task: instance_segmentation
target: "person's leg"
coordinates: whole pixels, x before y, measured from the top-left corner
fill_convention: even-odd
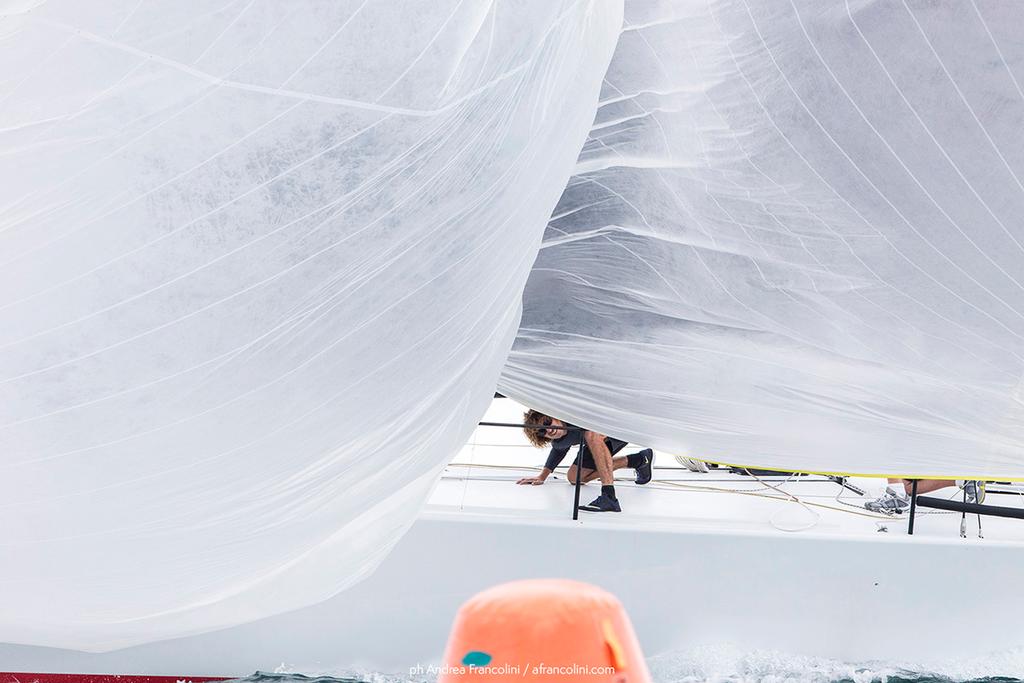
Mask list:
[[[584,453],[583,478],[582,483],[587,483],[599,477],[593,458],[589,456],[589,452]],[[612,471],[628,467],[628,460],[627,456],[617,456],[612,459]],[[570,468],[567,474],[567,478],[570,483],[575,484],[576,468],[575,462]]]
[[[567,479],[570,484],[575,484],[577,472],[581,464],[581,457],[582,455],[583,484],[591,479],[588,472],[594,468],[592,459],[585,448],[576,457],[567,472]]]
[[[956,485],[955,480],[945,480],[923,479],[918,481],[917,494],[929,493],[937,490],[943,488]],[[899,480],[904,482],[904,490],[909,496],[912,491],[912,480]]]
[[[597,470],[593,469],[583,468],[583,483],[585,484],[598,478]],[[576,483],[574,479],[572,483]]]
[[[594,478],[593,473],[595,466],[593,459],[588,449],[584,446],[580,451],[574,461],[567,474],[567,479],[570,484],[575,484],[577,469],[581,467],[583,476],[582,483],[586,483]]]
[[[603,486],[613,486],[614,484],[612,455],[604,442],[596,442],[593,449],[589,448],[587,449],[594,462],[597,473],[597,477],[601,480]]]
[[[605,438],[591,432],[587,432],[583,458],[589,456],[595,466],[597,478],[601,480],[601,493],[593,502],[580,506],[581,510],[600,512],[621,512],[621,507],[615,494],[613,471],[613,457],[607,444]],[[588,463],[586,459],[582,459],[584,469]]]
[[[970,480],[962,482],[955,480],[942,480],[935,479],[931,480],[918,480],[918,494],[929,493],[944,488],[956,486],[957,487],[962,487],[966,494],[966,501],[970,503],[982,503],[985,499],[985,486],[984,482],[975,480]],[[911,481],[906,481],[906,490],[909,496],[911,489]]]
[[[585,484],[600,477],[596,469],[589,467],[584,467],[583,472],[583,483]],[[612,459],[613,470],[623,469],[628,467],[627,456],[617,456]],[[575,464],[570,470],[568,477],[570,483],[575,483]]]
[[[585,484],[599,477],[596,469],[587,468],[585,467],[582,471],[583,476],[582,483]],[[572,465],[567,472],[567,479],[570,484],[576,484],[576,465]]]
[[[652,449],[645,449],[625,456],[625,464],[620,460],[621,456],[616,455],[627,446],[628,442],[610,437],[605,437],[605,444],[613,456],[612,465],[612,471],[626,467],[634,469],[636,473],[635,483],[642,485],[649,483],[652,477],[653,453]]]

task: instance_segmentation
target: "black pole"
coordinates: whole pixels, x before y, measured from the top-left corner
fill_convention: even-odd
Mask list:
[[[985,504],[967,503],[921,495],[920,502],[921,507],[950,511],[984,515],[1020,519],[1024,519],[1024,509],[1013,507],[998,506]]]
[[[478,423],[478,426],[509,427],[518,428],[526,428],[538,430],[545,430],[553,428],[550,424],[533,424],[517,423],[491,422],[483,421]],[[581,427],[571,427],[563,424],[560,428],[568,432],[580,432],[584,431]]]
[[[912,484],[909,518],[908,535],[913,535],[914,531],[914,525],[916,509],[918,484],[918,479],[913,479]]]
[[[583,461],[584,435],[583,430],[578,430],[579,442],[576,472],[573,512],[572,519],[578,522],[581,489],[583,474]]]

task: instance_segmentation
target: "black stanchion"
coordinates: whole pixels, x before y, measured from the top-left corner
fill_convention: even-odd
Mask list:
[[[910,496],[910,506],[908,528],[908,535],[913,535],[914,531],[914,525],[916,509],[917,499],[918,480],[914,479],[912,482],[912,488]]]
[[[578,521],[581,489],[583,474],[583,455],[584,441],[583,430],[579,430],[578,435],[579,439],[575,486],[573,512],[572,517],[573,521]]]

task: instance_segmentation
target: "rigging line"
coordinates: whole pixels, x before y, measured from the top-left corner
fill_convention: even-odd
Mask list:
[[[807,525],[797,528],[785,528],[778,525],[775,520],[776,516],[785,508],[780,508],[770,517],[769,522],[773,528],[786,532],[798,532],[808,530],[817,525],[821,518],[821,514],[810,508],[801,500],[792,494],[780,488],[790,481],[793,477],[798,476],[796,472],[790,474],[790,476],[777,487],[763,481],[748,468],[744,468],[744,471],[764,486],[787,496],[795,503],[796,503],[813,516],[813,520]]]
[[[762,493],[742,491],[725,488],[686,484],[670,481],[656,480],[661,484],[675,488],[742,495],[789,502],[789,494],[785,497]],[[803,504],[816,507],[877,520],[892,520],[889,516],[882,517],[866,512],[857,512],[822,503],[810,502],[803,502]]]
[[[675,479],[661,479],[656,481],[685,483],[691,481],[722,483],[736,482],[736,478],[719,478],[703,475],[698,479],[694,479],[684,476],[692,471],[682,467],[658,466],[654,469],[668,473],[681,473],[683,477]],[[516,472],[527,471],[541,471],[542,465],[473,463],[453,461],[445,466],[450,467],[469,467],[507,470]],[[796,483],[805,484],[832,484],[832,480],[824,479],[802,479]],[[634,480],[627,475],[616,475],[616,482],[628,483]],[[564,473],[563,470],[567,470],[568,465],[558,465],[552,474]],[[764,486],[750,489],[735,489],[752,492],[765,490]],[[522,448],[529,448],[532,454],[535,450],[529,445]],[[480,444],[481,447],[494,447],[486,444]],[[449,475],[453,478],[461,478],[457,475]]]

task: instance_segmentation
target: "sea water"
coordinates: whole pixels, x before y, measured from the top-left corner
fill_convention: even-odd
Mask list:
[[[1024,683],[1024,648],[998,653],[975,659],[941,661],[928,664],[905,662],[873,662],[853,663],[760,650],[743,652],[729,647],[703,647],[655,656],[647,659],[653,683],[696,683],[704,681],[727,683],[936,683],[986,682]],[[334,675],[314,677],[283,672],[261,673],[243,679],[248,683],[432,683],[437,676],[425,675],[388,675],[370,672],[338,672]]]

